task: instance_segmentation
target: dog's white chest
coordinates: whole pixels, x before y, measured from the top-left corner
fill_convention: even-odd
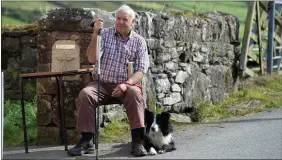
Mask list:
[[[160,149],[162,146],[166,144],[167,146],[170,142],[171,144],[172,138],[172,134],[168,134],[168,135],[164,137],[161,132],[154,132],[152,133],[153,132],[149,133],[149,137],[151,141],[151,143]]]

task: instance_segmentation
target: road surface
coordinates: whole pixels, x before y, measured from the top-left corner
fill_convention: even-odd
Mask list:
[[[177,150],[172,152],[167,153],[154,156],[149,156],[137,158],[137,159],[215,159],[282,159],[282,107],[271,111],[267,111],[242,117],[225,120],[212,123],[198,124],[185,126],[175,132],[174,136],[176,144]],[[29,147],[29,154],[24,154],[24,147],[12,148],[4,148],[4,159],[95,159],[95,154],[80,156],[82,157],[69,157],[67,156],[63,146],[55,146],[53,147]],[[99,144],[99,159],[136,159],[136,157],[130,156],[130,143],[123,144]]]

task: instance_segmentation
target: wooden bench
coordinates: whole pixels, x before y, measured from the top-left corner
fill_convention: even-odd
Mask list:
[[[89,68],[87,69],[83,69],[67,71],[57,72],[45,72],[29,73],[21,74],[20,77],[20,85],[21,103],[22,119],[24,134],[24,141],[25,153],[28,153],[28,145],[27,136],[26,123],[25,116],[24,97],[23,84],[25,79],[40,78],[45,78],[54,77],[56,78],[57,92],[57,97],[59,109],[60,125],[61,139],[63,143],[65,146],[65,151],[67,151],[68,150],[67,145],[67,139],[66,128],[65,119],[64,104],[64,100],[63,102],[64,97],[62,91],[62,87],[63,83],[62,82],[62,78],[65,76],[88,74],[92,75],[93,68]]]

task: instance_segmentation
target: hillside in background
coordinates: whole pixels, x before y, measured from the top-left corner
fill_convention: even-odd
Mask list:
[[[247,11],[247,2],[184,2],[133,2],[128,1],[124,2],[120,1],[107,2],[89,1],[54,1],[33,1],[31,2],[27,1],[17,2],[9,1],[2,1],[1,4],[2,4],[1,9],[2,27],[13,25],[18,25],[34,23],[42,16],[53,8],[99,8],[108,11],[113,11],[117,9],[121,4],[127,4],[132,7],[136,11],[161,11],[165,12],[178,11],[186,11],[205,12],[214,10],[223,12],[237,16],[240,22],[240,38],[242,38]]]

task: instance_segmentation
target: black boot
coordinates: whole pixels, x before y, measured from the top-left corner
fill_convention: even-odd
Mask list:
[[[91,139],[92,139],[93,135],[93,133],[83,132],[81,134],[81,138],[79,142],[72,148],[68,150],[67,154],[70,156],[80,156],[84,154],[89,154],[94,152],[94,148],[93,148],[94,146]]]
[[[144,147],[144,130],[145,132],[144,128],[139,128],[131,130],[132,141],[131,146],[132,144],[131,148],[132,146],[131,150],[131,154],[132,154],[137,157],[144,156],[148,155],[147,154],[147,152]]]

